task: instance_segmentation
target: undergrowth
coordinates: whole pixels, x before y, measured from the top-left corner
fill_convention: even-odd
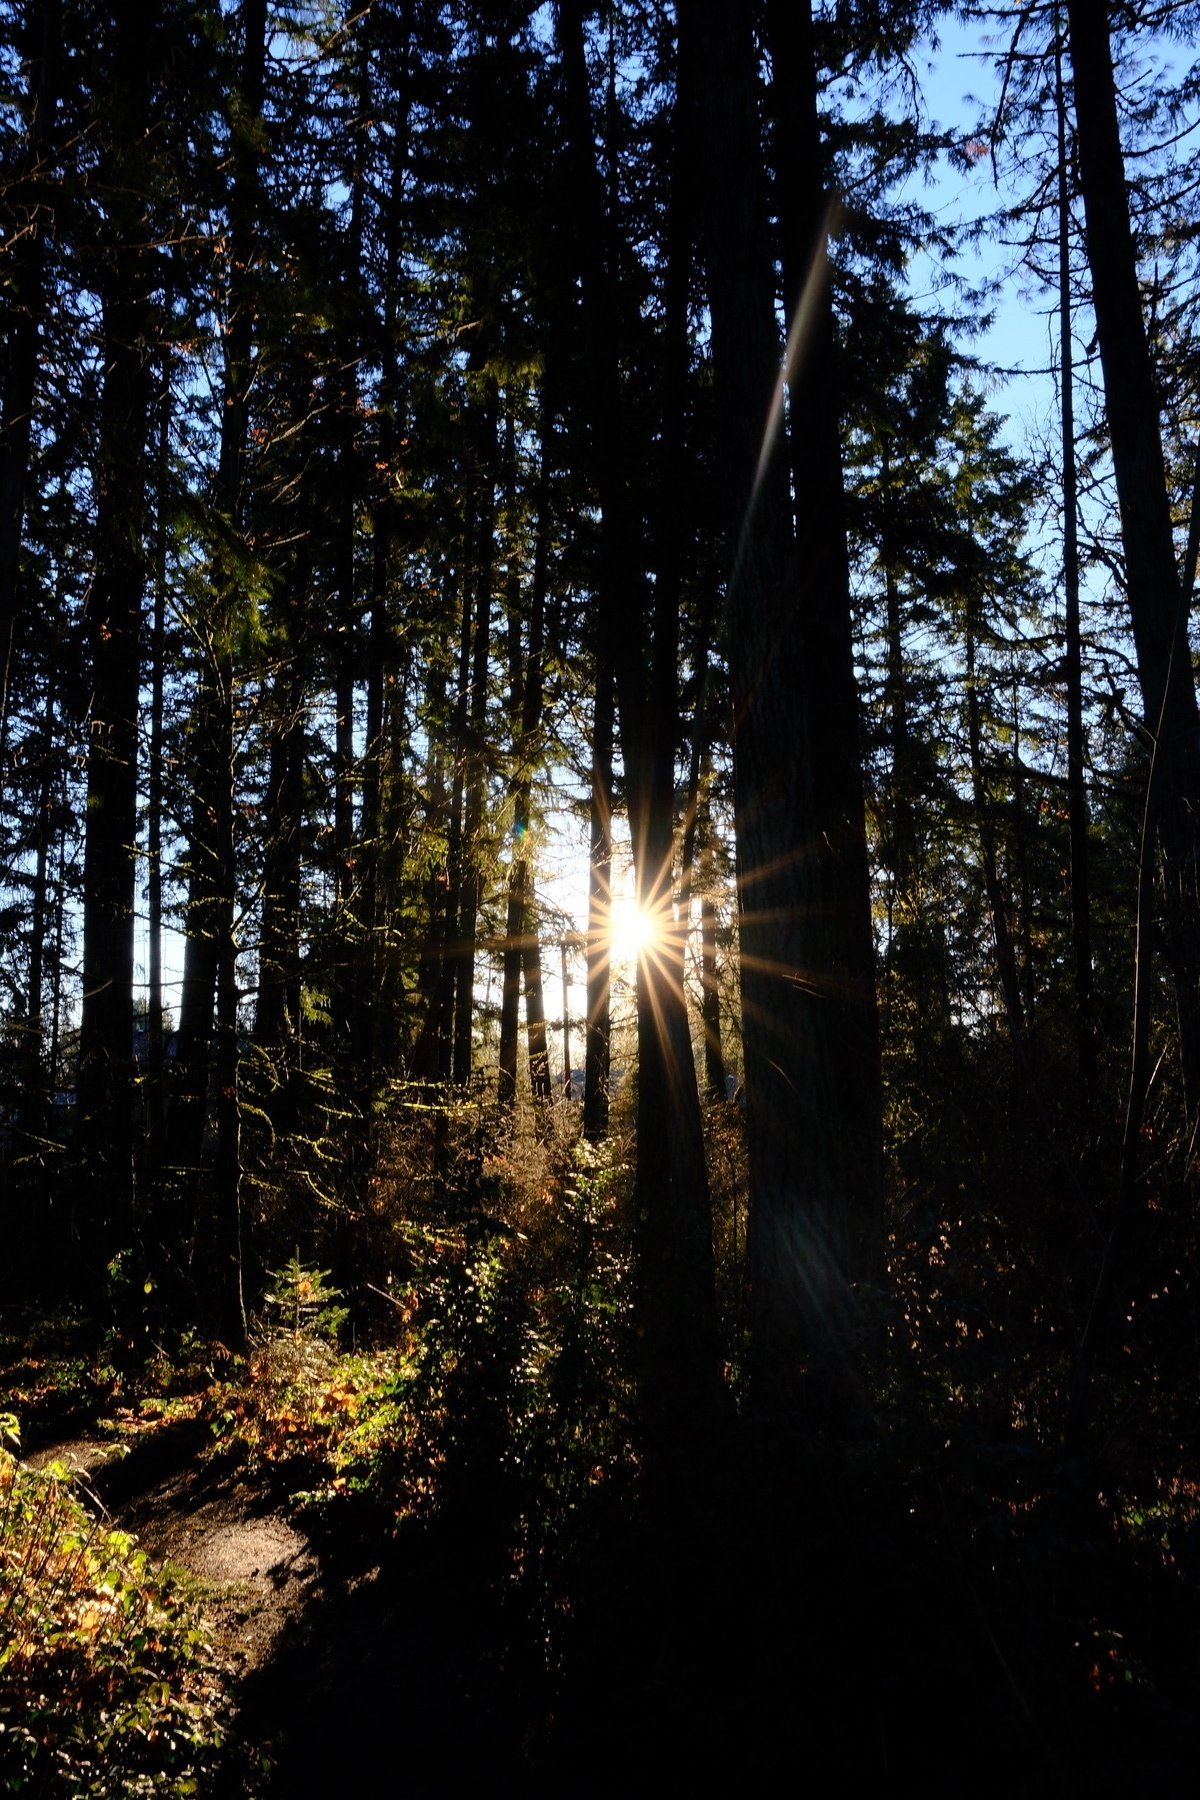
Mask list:
[[[63,1466],[53,1463],[36,1471],[16,1459],[16,1419],[5,1414],[0,1422],[13,1449],[0,1448],[0,1785],[7,1793],[78,1800],[145,1795],[181,1796],[196,1794],[221,1761],[227,1698],[225,1683],[197,1609],[170,1571],[154,1571],[129,1534],[109,1529],[88,1512]]]
[[[305,1267],[298,1254],[274,1275],[244,1364],[231,1380],[211,1386],[205,1404],[214,1434],[213,1454],[264,1478],[298,1506],[308,1526],[344,1543],[448,1510],[478,1516],[480,1531],[503,1549],[522,1581],[553,1588],[561,1559],[574,1555],[588,1518],[633,1480],[629,1248],[625,1204],[629,1170],[620,1140],[599,1147],[553,1133],[448,1157],[441,1190],[415,1205],[412,1184],[391,1199],[391,1267],[382,1255],[371,1269],[370,1291],[386,1301],[376,1350],[337,1349],[344,1309],[326,1271]]]

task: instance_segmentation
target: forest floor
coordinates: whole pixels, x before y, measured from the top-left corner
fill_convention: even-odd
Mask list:
[[[559,1623],[556,1670],[548,1670],[543,1629],[505,1575],[498,1542],[476,1510],[432,1518],[384,1547],[309,1538],[269,1490],[204,1458],[208,1426],[190,1418],[151,1427],[119,1461],[96,1423],[30,1446],[29,1461],[64,1461],[119,1527],[134,1532],[150,1557],[190,1574],[233,1678],[235,1754],[222,1792],[262,1800],[359,1793],[386,1795],[510,1779],[582,1794],[624,1788],[766,1792],[805,1769],[810,1794],[1119,1795],[1141,1800],[1178,1792],[1196,1716],[1136,1683],[1110,1681],[1101,1642],[1067,1642],[1077,1630],[1057,1597],[1035,1616],[1031,1585],[1011,1566],[982,1579],[946,1534],[911,1525],[910,1494],[843,1482],[834,1469],[812,1469],[806,1492],[739,1493],[720,1475],[686,1522],[633,1525],[585,1548],[573,1617]]]
[[[351,1551],[307,1537],[271,1490],[204,1457],[212,1435],[203,1420],[166,1421],[143,1434],[123,1457],[98,1421],[73,1418],[68,1432],[31,1431],[25,1461],[33,1468],[57,1462],[75,1474],[81,1493],[117,1528],[132,1533],[154,1564],[182,1571],[211,1631],[217,1657],[230,1674],[234,1751],[221,1793],[267,1800],[345,1793],[388,1793],[449,1776],[496,1774],[517,1748],[480,1697],[505,1632],[493,1596],[469,1544],[456,1544],[439,1531],[420,1532],[421,1548],[373,1563],[357,1540]]]

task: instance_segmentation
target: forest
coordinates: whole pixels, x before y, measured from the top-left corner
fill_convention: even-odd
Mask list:
[[[1200,1745],[1200,714],[1191,613],[1200,531],[1200,4],[1155,0],[0,0],[0,1792],[36,1797],[369,1794],[482,1782],[590,1791],[1146,1797],[1182,1792]]]

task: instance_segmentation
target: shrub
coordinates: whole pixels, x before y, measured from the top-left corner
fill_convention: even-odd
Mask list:
[[[90,1516],[61,1464],[35,1470],[22,1466],[11,1451],[0,1446],[0,1791],[55,1798],[193,1795],[220,1760],[226,1687],[197,1611],[170,1572],[154,1572],[129,1534],[109,1529]],[[16,1421],[4,1414],[0,1429],[16,1445]]]

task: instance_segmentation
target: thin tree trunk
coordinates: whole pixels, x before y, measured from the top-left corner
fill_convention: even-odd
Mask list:
[[[337,457],[338,513],[336,529],[336,573],[334,834],[337,965],[332,972],[331,1013],[334,1036],[344,1053],[352,1047],[355,975],[362,929],[358,908],[359,861],[355,843],[355,800],[356,778],[355,731],[356,680],[360,660],[359,623],[355,576],[356,501],[362,478],[358,438],[359,389],[357,332],[352,324],[341,352],[344,364],[336,428],[339,440]],[[350,171],[351,207],[346,279],[356,297],[361,284],[364,192],[363,171],[356,167]],[[358,1067],[351,1057],[349,1082],[358,1087]],[[368,110],[360,98],[359,115]]]
[[[483,887],[483,870],[481,834],[486,793],[485,743],[495,546],[495,477],[497,414],[495,390],[490,383],[478,423],[478,463],[479,500],[476,527],[475,571],[476,595],[468,727],[465,758],[465,808],[459,918],[453,1075],[456,1084],[466,1084],[471,1077],[474,1010],[474,977],[477,925]]]
[[[587,950],[587,1008],[585,1050],[584,1134],[595,1142],[607,1136],[609,1123],[611,1008],[612,848],[614,700],[611,663],[603,653],[597,653],[592,736],[591,794],[589,818],[589,884]]]
[[[264,851],[262,914],[255,1038],[265,1048],[281,1049],[300,1027],[292,996],[300,957],[300,837],[302,813],[305,722],[304,624],[307,608],[308,568],[302,561],[292,572],[287,631],[272,684],[272,722],[265,804],[267,835]]]
[[[380,337],[379,431],[376,456],[379,467],[373,506],[370,623],[367,648],[366,734],[360,833],[361,884],[355,1056],[365,1094],[374,1095],[384,1033],[394,1048],[397,1030],[391,1014],[396,1002],[383,930],[384,797],[391,766],[390,745],[398,733],[385,733],[385,699],[392,648],[389,615],[389,597],[396,526],[397,443],[403,432],[398,415],[401,402],[396,337],[400,239],[400,200],[409,147],[408,9],[404,13],[406,32],[396,130],[382,211],[381,229],[384,249],[384,292]]]
[[[466,743],[471,659],[471,583],[464,573],[459,646],[458,683],[451,730],[454,759],[447,832],[446,881],[431,910],[431,951],[432,973],[430,1002],[413,1062],[422,1077],[440,1083],[450,1081],[453,1071],[456,990],[462,962],[458,933],[465,875],[463,833]]]
[[[23,183],[37,184],[53,133],[62,8],[60,0],[41,0],[27,9],[28,121],[24,164],[18,181],[6,197],[7,204],[23,223],[5,257],[9,320],[7,350],[8,373],[0,422],[0,757],[6,744],[9,698],[18,613],[18,583],[41,323],[45,312],[44,269],[48,216],[36,197],[26,207],[22,193]]]
[[[548,1103],[552,1098],[552,1086],[545,1019],[540,936],[537,916],[535,887],[532,872],[527,872],[525,884],[525,912],[521,940],[522,967],[525,995],[527,1042],[531,1088],[535,1102]]]
[[[701,1016],[704,1039],[705,1093],[709,1103],[723,1102],[727,1096],[727,1075],[722,1043],[720,993],[717,971],[717,908],[715,900],[715,863],[709,794],[705,783],[700,797],[698,826],[701,915]]]
[[[145,442],[154,399],[148,353],[151,328],[146,250],[145,183],[155,13],[145,0],[132,0],[116,17],[112,36],[114,138],[105,154],[100,179],[106,210],[100,279],[105,359],[96,476],[96,568],[87,606],[91,679],[83,899],[83,983],[77,1090],[77,1141],[86,1178],[86,1215],[79,1221],[84,1264],[91,1282],[106,1282],[115,1251],[136,1246],[134,1207],[132,1046],[137,814],[137,726],[140,680],[140,636],[145,579]]]
[[[968,620],[965,639],[969,745],[974,812],[979,836],[986,897],[992,924],[998,975],[1007,1018],[1014,1041],[1019,1041],[1024,1026],[1016,956],[1008,911],[999,874],[994,817],[983,765],[981,710],[976,671],[976,637],[972,624]]]
[[[151,705],[147,808],[147,878],[148,944],[146,1112],[149,1168],[156,1171],[163,1158],[164,1095],[163,1090],[164,1050],[162,962],[162,849],[166,571],[167,541],[167,490],[170,429],[170,362],[162,359],[158,425],[159,433],[155,520],[156,533],[153,612],[151,630]]]
[[[1077,479],[1074,421],[1072,311],[1070,283],[1070,220],[1067,119],[1063,82],[1061,30],[1056,16],[1055,83],[1058,147],[1058,224],[1061,415],[1063,485],[1064,676],[1066,690],[1071,909],[1074,968],[1076,1051],[1081,1083],[1089,1110],[1095,1104],[1097,1075],[1091,939],[1086,750],[1083,713],[1079,575]]]
[[[504,528],[508,546],[505,601],[508,639],[509,711],[513,744],[514,777],[509,790],[515,800],[519,796],[526,773],[522,760],[526,750],[523,728],[526,679],[522,646],[520,576],[516,553],[516,466],[515,431],[511,398],[506,395],[504,447]],[[512,860],[510,866],[502,966],[502,990],[497,1085],[497,1099],[502,1108],[511,1109],[517,1096],[517,1080],[521,962],[520,936],[524,917],[524,840],[517,836],[514,819]]]
[[[517,1078],[521,965],[521,937],[526,909],[524,857],[518,852],[510,866],[502,976],[502,995],[498,1065],[498,1100],[501,1107],[511,1109],[517,1097]]]
[[[48,696],[37,813],[35,863],[31,903],[29,966],[21,1060],[23,1066],[22,1097],[23,1128],[34,1156],[40,1156],[40,1141],[46,1133],[49,1096],[44,1037],[44,980],[49,888],[49,856],[54,823],[53,775],[56,750],[54,738],[56,699],[53,685]]]
[[[441,1059],[440,1044],[445,1031],[443,993],[447,972],[448,940],[447,917],[453,916],[457,905],[453,885],[456,852],[446,784],[446,754],[440,731],[431,725],[428,736],[425,785],[428,796],[426,807],[426,833],[433,838],[445,837],[446,853],[442,867],[430,866],[422,892],[428,918],[427,935],[418,973],[417,990],[425,1011],[409,1060],[413,1076],[428,1083],[440,1079]],[[447,697],[446,669],[438,660],[429,675],[429,711],[432,720],[439,721],[444,715]],[[444,609],[449,612],[451,575],[447,570],[443,578]]]
[[[230,553],[219,546],[213,558],[214,630],[209,672],[213,685],[207,700],[213,714],[212,763],[203,771],[215,842],[213,916],[216,935],[216,1027],[213,1056],[217,1123],[216,1201],[218,1301],[226,1340],[238,1347],[246,1336],[243,1286],[241,1120],[239,1087],[237,894],[234,739],[235,683],[234,640],[238,571]],[[261,115],[264,94],[267,16],[266,0],[242,0],[242,68],[232,131],[233,179],[230,200],[230,234],[233,255],[232,316],[229,323],[227,377],[217,480],[219,510],[232,535],[240,532],[245,503],[244,484],[256,298],[254,276],[259,200],[258,148],[254,128]]]
[[[511,1104],[516,1095],[520,981],[525,972],[531,1086],[536,1100],[549,1099],[549,1074],[542,1009],[540,945],[527,941],[533,914],[532,875],[528,853],[533,767],[539,750],[544,695],[545,615],[549,567],[550,499],[549,476],[553,442],[552,413],[544,392],[533,575],[530,592],[527,652],[522,666],[515,563],[510,564],[509,599],[510,633],[510,707],[514,720],[513,853],[510,867],[503,972],[499,1089],[502,1103]],[[508,505],[511,512],[515,490],[510,472]],[[533,984],[535,1020],[530,1015],[530,980]]]
[[[564,1099],[570,1099],[572,1092],[572,1075],[570,1045],[570,1033],[571,1027],[569,1001],[570,974],[569,965],[569,945],[565,937],[561,944],[562,1020],[563,1043],[563,1069],[562,1090]]]

